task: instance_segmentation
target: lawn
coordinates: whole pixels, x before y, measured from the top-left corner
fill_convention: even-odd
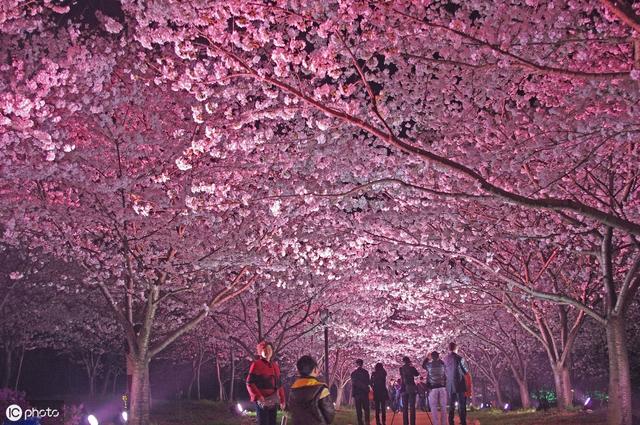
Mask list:
[[[234,407],[217,402],[207,401],[155,401],[153,410],[152,419],[154,425],[250,425],[255,424],[254,416],[244,416],[238,415],[233,411]],[[468,425],[606,425],[606,412],[600,411],[593,413],[588,413],[579,411],[563,412],[552,410],[545,412],[523,411],[516,411],[507,413],[497,410],[490,411],[470,412]],[[349,409],[339,411],[334,422],[335,425],[347,425],[356,423],[355,412]],[[417,425],[427,425],[431,424],[424,413],[419,413]],[[402,425],[401,413],[395,417],[394,425]],[[387,424],[391,425],[391,415],[387,419]]]
[[[206,401],[155,401],[152,413],[152,421],[154,425],[250,425],[255,424],[255,414],[251,412],[244,416],[236,414],[235,407],[218,402]],[[333,425],[346,425],[356,423],[355,418],[355,411],[348,409],[337,412]],[[401,424],[401,417],[397,417],[395,425]],[[281,415],[279,412],[277,423],[280,423]]]
[[[473,419],[467,423],[470,425],[475,425],[474,420],[479,419],[480,425],[606,425],[606,411],[602,410],[592,413],[577,411],[564,412],[553,409],[545,412],[525,411],[516,411],[505,413],[499,410],[472,412],[469,413],[469,417]]]
[[[152,410],[152,423],[155,425],[248,425],[255,422],[252,418],[240,416],[234,410],[234,406],[218,402],[204,400],[202,401],[155,401]]]

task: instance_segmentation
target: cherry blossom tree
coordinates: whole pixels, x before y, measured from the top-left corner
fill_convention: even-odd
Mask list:
[[[114,67],[107,96],[85,110],[76,110],[73,118],[61,119],[55,128],[73,136],[73,144],[55,154],[49,164],[42,160],[40,149],[19,157],[9,178],[29,192],[14,212],[4,236],[8,241],[20,237],[12,228],[29,229],[27,242],[82,268],[84,283],[101,290],[132,349],[133,376],[131,420],[135,423],[148,421],[149,390],[148,365],[152,358],[207,317],[210,311],[250,286],[261,260],[255,255],[266,232],[257,225],[223,230],[219,223],[240,224],[243,217],[229,213],[210,219],[197,212],[218,190],[221,195],[226,189],[222,179],[212,184],[191,173],[173,156],[176,151],[196,152],[191,144],[195,135],[202,137],[194,146],[207,139],[199,126],[188,124],[188,132],[179,126],[184,121],[180,107],[167,93],[147,91],[151,87],[142,81],[132,86],[125,84],[118,72],[126,74],[126,70]],[[165,149],[163,142],[167,138],[178,138],[187,146]],[[148,96],[159,100],[155,109],[139,101]],[[174,109],[173,120],[160,122],[160,114]],[[32,166],[47,170],[39,175],[29,175],[28,170]],[[229,258],[237,259],[242,251],[246,256],[244,260],[233,262],[234,270],[230,270]],[[143,325],[138,335],[132,328],[137,321]],[[204,239],[204,228],[210,233]],[[231,282],[220,285],[219,280]]]
[[[465,355],[469,350],[474,352],[470,355],[484,376],[490,379],[494,386],[499,406],[504,405],[498,378],[495,371],[492,367],[495,361],[501,362],[506,364],[518,386],[521,404],[522,408],[531,408],[531,402],[528,374],[530,374],[529,363],[532,354],[537,352],[535,342],[511,321],[510,316],[503,311],[490,310],[482,312],[473,310],[474,322],[470,323],[465,321],[465,325],[470,338],[473,342],[470,349],[465,348]],[[476,346],[475,341],[491,348],[485,353],[480,353]],[[482,359],[487,355],[497,357],[497,359]]]
[[[437,323],[448,298],[469,301],[468,289],[521,296],[510,308],[535,305],[534,320],[569,307],[575,320],[588,316],[606,329],[609,353],[610,425],[631,425],[631,392],[625,320],[640,288],[637,110],[640,70],[637,10],[625,2],[560,0],[500,2],[480,1],[438,3],[349,1],[313,2],[208,2],[162,0],[149,6],[126,0],[105,8],[14,0],[2,5],[0,27],[6,57],[0,89],[3,178],[0,197],[16,209],[2,212],[5,239],[17,241],[17,230],[30,229],[28,241],[85,268],[85,281],[99,287],[112,305],[141,364],[200,321],[215,307],[258,282],[294,281],[297,261],[315,275],[339,281],[340,294],[359,302],[336,308],[336,335],[373,348],[370,356],[391,359],[403,354],[419,354],[458,333],[454,325]],[[546,252],[544,261],[582,257],[577,263],[598,274],[597,291],[584,293],[585,274],[566,263],[552,273],[538,264],[539,280],[501,254],[523,248],[512,240],[537,240],[541,246],[524,253]],[[144,331],[137,337],[131,325],[144,317]],[[210,284],[215,278],[232,282],[224,288]],[[150,332],[156,317],[171,317]],[[144,370],[137,379],[144,388]]]

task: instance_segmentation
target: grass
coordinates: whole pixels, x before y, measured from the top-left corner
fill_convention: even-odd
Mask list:
[[[473,412],[469,412],[469,418],[473,419],[468,421],[469,425],[474,424],[473,420],[478,419],[481,425],[602,425],[606,424],[606,411],[603,410],[590,413],[577,410],[571,411],[561,411],[554,409],[537,412],[533,410],[527,410],[513,411],[506,413],[499,410],[488,410]]]
[[[336,416],[332,425],[346,425],[353,424],[357,423],[355,411],[351,409],[344,409],[336,412]],[[282,412],[279,411],[278,414],[276,423],[279,424],[281,423]],[[256,413],[250,411],[247,416],[254,418]]]
[[[204,400],[200,401],[155,401],[152,411],[152,423],[158,425],[243,425],[252,423],[251,419],[237,415],[233,410],[233,406],[218,402]]]
[[[207,401],[155,401],[152,415],[152,421],[154,425],[250,425],[255,424],[255,415],[240,416],[233,412],[233,406],[217,402]],[[481,425],[606,425],[606,411],[588,413],[577,410],[564,412],[553,409],[546,412],[524,411],[514,411],[506,413],[499,410],[489,410],[469,412],[468,425],[476,425],[478,420]],[[357,424],[355,412],[350,409],[346,408],[338,411],[333,425],[340,425]],[[423,415],[418,415],[418,423],[430,424]],[[394,425],[402,424],[401,414],[395,418]],[[386,424],[391,424],[389,415]],[[280,423],[280,415],[277,422]]]

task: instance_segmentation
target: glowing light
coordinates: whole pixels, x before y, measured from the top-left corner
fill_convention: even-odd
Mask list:
[[[124,410],[121,414],[121,416],[123,420],[123,421],[127,422],[128,420],[128,413],[125,411]]]
[[[99,421],[98,420],[94,415],[90,414],[87,418],[87,422],[88,421],[90,425],[99,425]]]
[[[508,410],[509,408],[509,403],[506,403],[504,406],[504,410]]]
[[[584,403],[584,405],[586,408],[589,403],[590,403],[591,399],[589,396]]]

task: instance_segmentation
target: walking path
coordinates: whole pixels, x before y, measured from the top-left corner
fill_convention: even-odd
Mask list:
[[[423,412],[417,412],[416,419],[416,425],[432,425],[431,419],[428,415],[430,414]],[[402,412],[398,412],[393,419],[393,414],[394,413],[390,412],[387,417],[386,425],[402,425]],[[478,419],[467,420],[467,425],[481,425]],[[455,424],[458,425],[460,424],[458,416],[456,416],[455,420]],[[371,425],[376,425],[375,418],[372,418]]]

